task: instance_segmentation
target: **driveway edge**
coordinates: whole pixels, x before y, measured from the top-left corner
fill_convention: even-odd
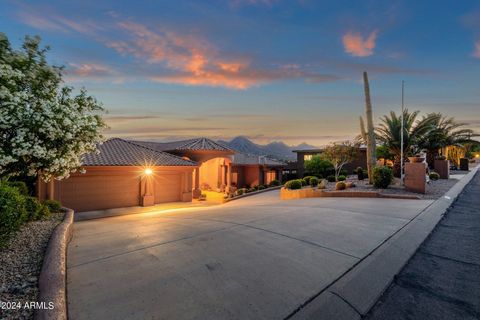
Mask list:
[[[291,319],[360,319],[369,312],[396,276],[415,253],[419,247],[429,235],[454,201],[478,171],[479,165],[473,169],[440,198],[433,202],[402,228],[386,240],[333,283],[311,298],[301,307],[286,318]]]
[[[50,319],[67,319],[66,286],[66,258],[68,245],[73,235],[73,223],[74,211],[65,207],[66,212],[64,219],[54,230],[49,241],[43,263],[39,279],[39,291],[38,302],[44,304],[44,309],[36,309],[34,316],[35,319],[45,320]],[[53,309],[49,309],[50,303],[53,303]]]

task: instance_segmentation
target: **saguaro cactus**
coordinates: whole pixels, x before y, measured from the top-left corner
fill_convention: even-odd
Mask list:
[[[367,72],[363,72],[364,90],[365,96],[366,118],[367,124],[367,128],[365,129],[364,123],[362,118],[360,117],[361,134],[363,138],[367,145],[367,168],[368,172],[369,182],[371,185],[373,182],[373,168],[376,163],[376,145],[374,128],[373,123],[373,114],[370,96],[370,91]]]

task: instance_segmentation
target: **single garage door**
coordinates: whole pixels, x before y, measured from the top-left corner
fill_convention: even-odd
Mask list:
[[[177,173],[160,173],[155,178],[155,185],[154,189],[155,197],[155,203],[176,202],[181,200],[181,191],[182,193],[181,184],[181,174]]]
[[[64,206],[74,209],[76,211],[87,211],[123,207],[136,206],[140,205],[140,177],[136,174],[122,174],[120,175],[91,175],[73,176],[61,182],[59,192],[61,201]]]

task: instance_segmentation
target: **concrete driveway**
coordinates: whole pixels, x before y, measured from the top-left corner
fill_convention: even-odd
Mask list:
[[[67,276],[69,318],[74,319],[283,319],[342,275],[411,220],[433,201],[417,200],[323,198],[281,201],[277,190],[216,206],[203,208],[192,208],[160,213],[147,213],[78,222],[74,226],[74,237],[69,247]]]

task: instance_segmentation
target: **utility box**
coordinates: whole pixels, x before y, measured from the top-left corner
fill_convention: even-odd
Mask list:
[[[417,163],[412,162],[408,163],[405,163],[405,176],[404,181],[405,189],[413,192],[425,194],[426,190],[426,173],[427,165],[425,162]]]
[[[434,160],[434,169],[439,175],[441,180],[442,179],[449,179],[450,163],[448,160]]]
[[[466,158],[461,158],[460,161],[460,170],[464,171],[468,171],[469,169],[469,160]]]

